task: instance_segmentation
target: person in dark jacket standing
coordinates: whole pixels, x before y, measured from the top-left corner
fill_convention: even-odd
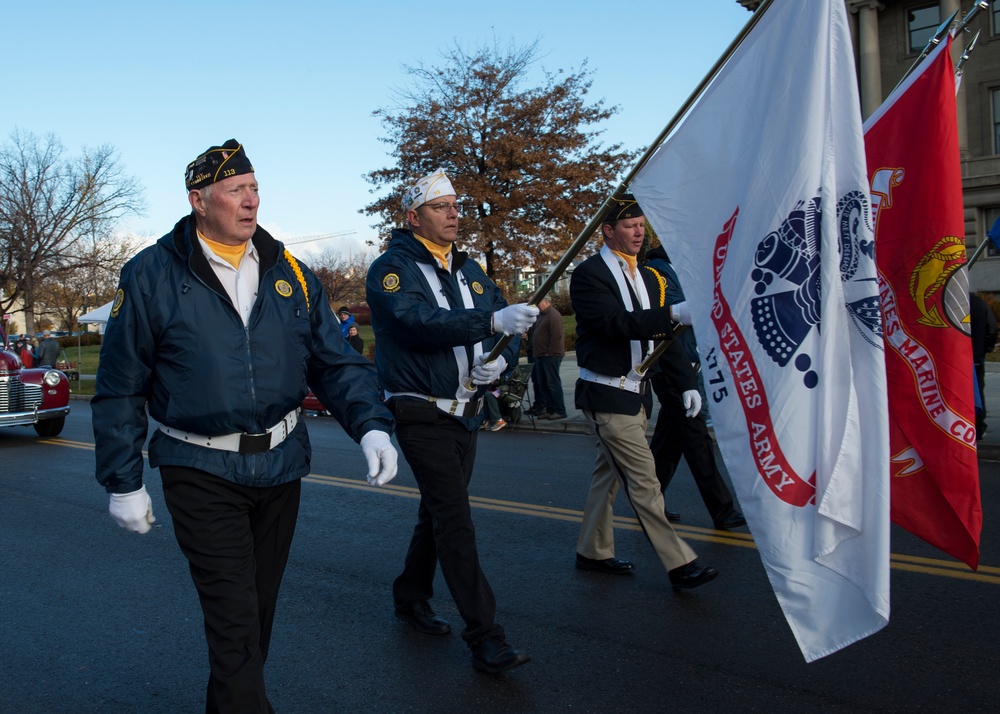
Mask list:
[[[539,419],[565,419],[566,411],[562,384],[559,371],[565,352],[564,328],[561,314],[552,304],[548,297],[539,300],[540,315],[531,332],[534,366],[533,370],[538,372],[536,396],[541,405],[541,411],[535,416]]]
[[[364,354],[364,340],[360,336],[356,325],[353,324],[349,327],[346,339],[349,345],[360,354]]]
[[[495,595],[480,565],[468,493],[482,418],[483,385],[490,385],[518,355],[519,340],[515,337],[495,361],[484,361],[501,334],[520,336],[536,320],[538,307],[522,304],[508,306],[499,290],[474,260],[456,248],[460,210],[455,189],[441,169],[416,182],[405,194],[401,202],[410,229],[394,230],[387,250],[372,263],[367,276],[366,291],[377,346],[375,356],[380,382],[396,420],[398,443],[415,476],[421,495],[417,519],[402,572],[392,585],[396,616],[425,634],[448,634],[452,627],[430,607],[436,566],[439,561],[448,587],[466,626],[461,635],[471,650],[474,668],[490,673],[504,671],[529,661],[528,654],[509,645],[502,626],[495,621]]]
[[[203,608],[210,667],[206,712],[263,713],[273,711],[265,692],[264,673],[277,597],[297,519],[301,478],[309,472],[311,452],[305,422],[298,419],[299,406],[310,387],[363,449],[370,483],[381,486],[395,475],[397,458],[389,439],[394,420],[379,400],[374,367],[345,343],[322,286],[314,274],[257,224],[258,184],[243,145],[231,140],[206,150],[186,168],[186,186],[192,211],[157,243],[141,252],[124,267],[106,330],[92,405],[98,480],[110,494],[110,515],[126,530],[146,534],[155,521],[151,500],[142,482],[143,448],[148,428],[146,410],[160,425],[148,444],[150,466],[160,468],[164,497]]]
[[[981,439],[986,432],[987,426],[986,418],[988,414],[985,399],[985,354],[994,351],[997,339],[997,321],[989,305],[977,293],[969,292],[970,308],[970,328],[975,376],[980,397],[981,408],[976,410],[976,425],[977,439]]]
[[[612,574],[628,574],[634,570],[632,563],[614,557],[613,502],[621,484],[642,528],[664,567],[674,590],[701,586],[718,576],[717,568],[700,565],[692,548],[676,535],[667,518],[651,452],[645,436],[653,401],[647,382],[635,370],[653,347],[653,342],[671,334],[673,322],[690,323],[685,302],[675,306],[665,305],[665,287],[654,270],[638,265],[636,257],[643,244],[645,220],[640,206],[629,193],[611,204],[602,221],[604,244],[600,252],[585,260],[573,273],[570,285],[571,300],[577,319],[577,360],[581,373],[576,385],[575,402],[598,436],[598,454],[577,543],[576,568]],[[660,365],[672,371],[671,377],[682,393],[688,417],[697,414],[702,406],[694,370],[676,340],[665,353]]]
[[[41,367],[54,367],[59,358],[60,348],[59,342],[51,336],[50,330],[43,330],[43,338],[38,347],[36,364]]]

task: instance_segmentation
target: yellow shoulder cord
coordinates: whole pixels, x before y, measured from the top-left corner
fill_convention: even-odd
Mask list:
[[[290,265],[303,291],[308,311],[310,310],[310,305],[308,291],[302,271],[297,261],[286,248],[284,251],[284,256]]]
[[[654,274],[658,282],[660,290],[659,301],[659,306],[662,307],[665,305],[665,296],[667,285],[666,280],[658,271],[653,268],[648,266],[644,266]]]

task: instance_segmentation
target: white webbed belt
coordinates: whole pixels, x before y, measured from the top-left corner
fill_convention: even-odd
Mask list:
[[[280,421],[265,432],[260,434],[236,433],[218,436],[206,436],[195,434],[166,426],[161,424],[158,429],[172,438],[209,448],[243,454],[253,454],[266,452],[282,443],[296,427],[300,409],[296,408],[283,417]]]
[[[580,378],[587,381],[624,390],[639,394],[641,393],[643,382],[632,380],[625,376],[617,377],[602,375],[581,367],[580,370]]]

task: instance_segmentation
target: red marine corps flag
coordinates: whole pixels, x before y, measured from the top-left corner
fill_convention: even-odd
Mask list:
[[[941,44],[865,123],[865,141],[875,229],[876,261],[884,323],[890,426],[891,519],[895,523],[976,569],[982,516],[979,491],[965,242],[965,230],[957,130],[954,73],[949,51],[950,38]]]

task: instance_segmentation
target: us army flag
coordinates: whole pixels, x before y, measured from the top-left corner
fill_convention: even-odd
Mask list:
[[[889,505],[887,408],[883,345],[858,94],[845,6],[841,0],[776,0],[674,133],[636,177],[631,188],[670,255],[690,304],[717,440],[774,591],[806,661],[814,661],[883,628],[889,618]]]
[[[885,328],[890,427],[891,521],[976,569],[982,520],[975,427],[973,359],[969,315],[969,283],[966,269],[965,230],[954,77],[947,38],[864,124],[875,229],[875,242]]]

